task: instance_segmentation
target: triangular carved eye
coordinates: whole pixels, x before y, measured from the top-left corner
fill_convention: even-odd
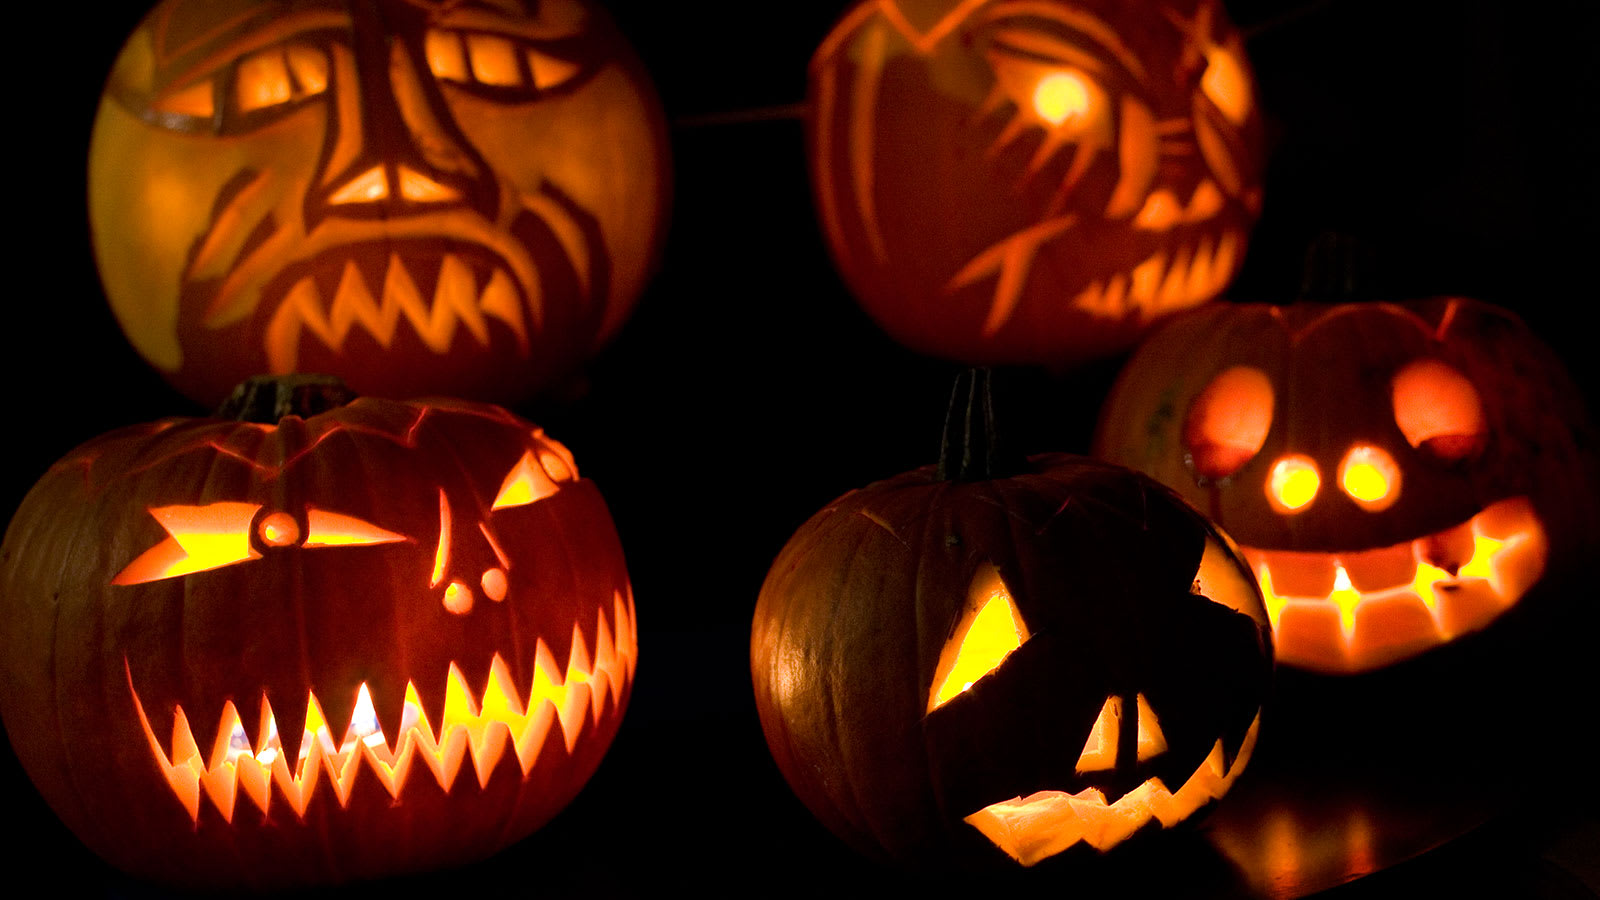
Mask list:
[[[1106,701],[1090,732],[1076,767],[1078,774],[1109,770],[1115,767],[1123,712],[1122,697],[1110,696]],[[1167,745],[1157,719],[1144,695],[1136,694],[1137,734],[1136,759],[1142,762],[1166,751]]]
[[[969,688],[978,680],[998,667],[1008,655],[1029,639],[1028,630],[1006,586],[994,565],[984,565],[971,582],[960,622],[943,649],[933,682],[928,708],[930,713]]]

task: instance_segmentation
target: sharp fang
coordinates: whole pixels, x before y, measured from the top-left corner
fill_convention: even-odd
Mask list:
[[[1211,296],[1219,286],[1212,265],[1213,249],[1211,236],[1204,237],[1194,254],[1185,290],[1186,296],[1190,302]]]
[[[495,269],[479,300],[479,308],[487,315],[502,322],[512,329],[524,354],[528,351],[528,338],[520,300],[510,277],[504,270]],[[531,308],[536,310],[540,307],[536,302]]]
[[[1165,252],[1158,252],[1132,270],[1131,297],[1134,303],[1140,306],[1147,306],[1153,303],[1156,298],[1160,285],[1166,259]]]
[[[442,262],[433,300],[434,318],[439,320],[447,311],[455,316],[471,333],[481,346],[487,346],[489,338],[487,325],[478,306],[476,284],[471,268],[454,254],[447,254]]]
[[[314,322],[313,330],[321,336],[326,327],[322,320],[320,308],[320,295],[312,278],[306,277],[296,282],[272,316],[265,339],[265,347],[270,371],[279,375],[296,371],[300,335],[303,325],[308,321]]]
[[[1125,310],[1124,296],[1128,285],[1128,278],[1119,272],[1112,277],[1105,290],[1102,300],[1103,307],[1112,314],[1119,314]]]
[[[1164,308],[1172,308],[1184,305],[1186,301],[1186,290],[1191,250],[1185,246],[1175,259],[1162,284],[1159,297],[1159,305]]]
[[[1105,310],[1103,299],[1103,289],[1100,281],[1095,281],[1082,290],[1072,301],[1073,306],[1092,313],[1103,314]]]

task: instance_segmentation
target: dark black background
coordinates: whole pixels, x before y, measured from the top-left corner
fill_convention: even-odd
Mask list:
[[[489,863],[452,876],[480,886],[536,872],[527,894],[650,894],[671,886],[808,895],[903,884],[837,845],[789,794],[765,752],[748,688],[748,620],[767,565],[798,524],[841,492],[932,460],[954,366],[897,348],[855,307],[827,259],[812,214],[799,119],[738,115],[802,102],[808,56],[846,5],[842,0],[784,4],[631,0],[608,4],[652,70],[673,125],[677,196],[663,263],[629,323],[569,393],[518,409],[568,445],[608,498],[629,557],[638,602],[642,659],[629,717],[603,768],[571,808],[541,833]],[[1374,251],[1371,293],[1392,299],[1460,292],[1517,310],[1569,365],[1593,403],[1597,215],[1600,211],[1596,8],[1591,0],[1327,0],[1232,0],[1225,5],[1248,34],[1271,141],[1265,208],[1231,299],[1282,302],[1296,297],[1307,242],[1328,229],[1358,236]],[[10,38],[40,51],[12,77],[11,164],[13,270],[22,276],[3,313],[14,348],[5,356],[6,452],[0,507],[7,515],[47,465],[87,438],[126,424],[203,411],[171,390],[126,344],[103,298],[91,258],[85,210],[86,149],[99,89],[117,49],[149,4],[124,0],[97,5],[34,4]],[[1543,896],[1583,896],[1575,881],[1547,877],[1546,844],[1504,839],[1518,825],[1493,822],[1461,843],[1344,890],[1343,896],[1395,896],[1415,885],[1468,885],[1488,871]],[[1086,451],[1095,414],[1120,358],[1064,374],[1007,373],[1006,425],[1026,451]],[[20,833],[0,844],[8,871],[44,874],[58,861],[60,886],[103,893],[154,893],[105,869],[59,826],[8,754],[0,758],[0,807]],[[1592,816],[1554,840],[1594,862],[1600,837]],[[1194,892],[1231,892],[1226,868],[1201,880]]]

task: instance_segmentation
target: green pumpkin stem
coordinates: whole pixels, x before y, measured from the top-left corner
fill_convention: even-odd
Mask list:
[[[1008,477],[1028,470],[1027,460],[1002,441],[996,427],[991,385],[992,374],[989,368],[971,368],[960,373],[955,381],[944,425],[936,477],[940,480],[971,482]]]
[[[255,376],[238,385],[217,410],[216,418],[263,424],[276,424],[286,416],[297,416],[303,419],[344,406],[358,397],[338,376],[299,373],[285,375]]]

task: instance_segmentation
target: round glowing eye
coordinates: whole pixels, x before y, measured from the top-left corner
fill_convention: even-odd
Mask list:
[[[275,512],[262,519],[258,526],[258,533],[262,542],[268,546],[276,547],[291,546],[300,540],[300,529],[294,518],[283,512]]]
[[[1475,456],[1487,444],[1487,429],[1480,395],[1470,380],[1458,370],[1437,359],[1422,359],[1409,364],[1397,373],[1392,384],[1392,401],[1396,423],[1409,444],[1441,460],[1453,462]]]
[[[1277,512],[1291,514],[1303,510],[1314,500],[1320,487],[1320,477],[1314,462],[1308,457],[1301,455],[1291,455],[1279,459],[1273,466],[1269,474],[1266,492],[1270,503]]]
[[[1074,72],[1055,72],[1042,77],[1034,91],[1033,98],[1034,109],[1041,118],[1053,125],[1060,125],[1069,120],[1080,119],[1090,113],[1093,99],[1089,86],[1082,76]]]
[[[1390,455],[1380,448],[1359,444],[1347,452],[1340,465],[1339,482],[1346,494],[1365,510],[1372,511],[1386,509],[1398,499],[1401,479],[1399,467]]]

